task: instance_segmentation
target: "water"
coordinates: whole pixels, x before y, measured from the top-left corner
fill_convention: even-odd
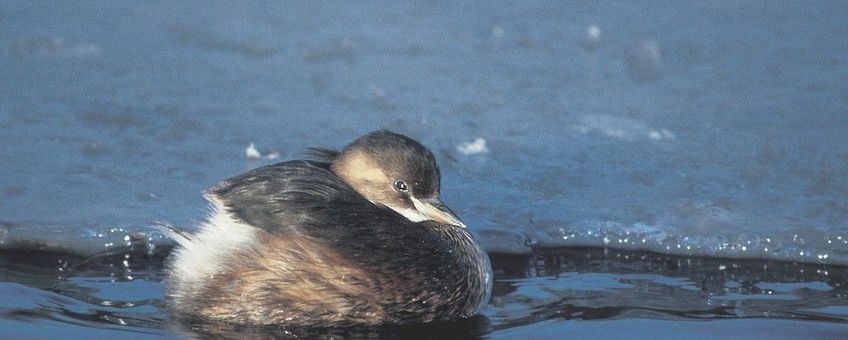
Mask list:
[[[848,267],[828,265],[668,256],[663,254],[592,248],[561,248],[539,250],[527,255],[495,255],[492,259],[496,278],[492,301],[479,317],[465,321],[418,326],[347,329],[297,329],[276,327],[248,328],[169,318],[164,297],[162,256],[149,256],[143,253],[117,254],[86,259],[57,253],[31,252],[3,252],[0,256],[0,294],[9,297],[0,306],[0,328],[6,336],[81,337],[147,337],[151,335],[188,337],[231,336],[331,337],[335,336],[424,338],[490,338],[583,336],[694,337],[714,336],[795,338],[799,336],[822,338],[848,333]]]
[[[28,269],[4,266],[4,309],[30,311],[4,317],[3,328],[18,335],[37,327],[46,337],[74,323],[80,335],[171,334],[161,308],[160,259],[174,243],[154,231],[155,222],[191,229],[205,212],[201,192],[220,180],[251,168],[296,156],[309,146],[340,147],[370,130],[386,127],[412,136],[432,148],[442,166],[444,199],[474,231],[489,252],[522,257],[544,249],[592,247],[680,256],[681,261],[714,258],[763,264],[777,261],[840,271],[848,262],[848,122],[844,113],[848,103],[848,5],[844,2],[713,2],[700,4],[555,2],[483,3],[276,5],[150,2],[62,3],[3,1],[0,12],[0,250],[57,252],[83,258],[106,254],[142,254],[153,267],[129,278],[107,279],[113,270],[95,266],[69,275],[51,272],[69,264],[45,263]],[[590,336],[614,328],[650,336],[660,331],[709,334],[737,328],[740,334],[815,335],[837,330],[845,303],[835,299],[822,306],[803,298],[793,307],[774,302],[781,313],[751,317],[734,309],[723,320],[704,322],[696,316],[668,317],[675,305],[638,287],[668,287],[690,312],[710,304],[681,287],[654,276],[689,277],[695,268],[672,276],[637,266],[631,273],[591,267],[585,275],[545,270],[550,279],[509,282],[520,289],[535,289],[563,299],[535,305],[535,298],[504,305],[523,315],[503,319],[490,309],[487,335],[552,334],[567,330]],[[588,286],[624,283],[589,295],[623,291],[635,302],[587,323],[579,316],[545,314],[538,323],[509,321],[532,316],[541,305],[566,311],[586,297],[569,295],[575,282]],[[759,291],[746,288],[714,303],[737,303],[763,312],[772,300],[827,286],[839,297],[835,282],[822,278],[769,278],[764,282],[802,284],[759,300]],[[108,307],[97,301],[134,301],[136,292],[142,307]],[[436,327],[481,333],[478,324]],[[128,325],[103,320],[130,310]],[[248,161],[245,151],[252,142],[263,158]],[[766,275],[774,266],[751,271]],[[656,304],[656,315],[642,307]]]

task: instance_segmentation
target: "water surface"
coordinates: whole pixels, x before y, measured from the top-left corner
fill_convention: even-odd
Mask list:
[[[190,337],[222,336],[227,337],[296,337],[469,338],[559,337],[568,336],[663,338],[722,336],[738,338],[795,338],[799,336],[822,338],[848,334],[848,268],[839,266],[777,262],[680,257],[644,252],[626,252],[595,248],[562,248],[539,250],[527,255],[493,254],[495,283],[492,301],[478,317],[467,320],[415,326],[342,329],[305,329],[278,327],[248,327],[171,318],[167,312],[161,256],[149,256],[142,252],[85,259],[58,253],[30,252],[0,252],[0,294],[9,297],[0,306],[0,330],[10,336],[69,337],[116,337],[145,338],[151,335]]]
[[[175,323],[164,311],[161,263],[173,243],[151,226],[165,222],[191,231],[206,212],[201,193],[216,182],[255,167],[298,156],[308,146],[339,148],[366,132],[385,127],[409,135],[432,148],[442,166],[444,199],[493,255],[498,271],[497,293],[482,319],[414,328],[353,330],[302,330],[305,334],[404,335],[439,333],[488,337],[621,336],[705,336],[828,337],[845,334],[844,266],[848,265],[848,90],[848,2],[718,1],[703,3],[544,1],[439,3],[248,4],[170,1],[89,3],[0,1],[0,247],[3,251],[0,329],[10,335],[105,337],[190,336],[205,333],[298,334],[301,330],[235,330],[219,325]],[[245,152],[253,142],[262,159],[248,160]]]

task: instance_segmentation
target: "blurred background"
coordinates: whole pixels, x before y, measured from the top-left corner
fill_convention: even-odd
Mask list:
[[[0,6],[0,247],[56,247],[86,255],[121,246],[151,233],[149,226],[161,220],[190,230],[204,215],[203,189],[250,168],[297,157],[309,146],[339,148],[372,129],[387,128],[416,138],[434,151],[442,167],[444,200],[465,220],[489,251],[522,253],[534,246],[603,246],[686,255],[773,259],[848,264],[848,20],[848,3],[784,1],[640,2],[521,2],[336,3],[331,6],[314,3],[102,2],[4,2]]]

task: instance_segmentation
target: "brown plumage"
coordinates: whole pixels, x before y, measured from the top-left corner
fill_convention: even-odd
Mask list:
[[[285,162],[253,170],[220,183],[206,194],[215,209],[196,235],[178,238],[180,245],[170,262],[168,283],[172,309],[182,315],[243,324],[278,324],[303,326],[405,324],[464,318],[475,315],[485,303],[491,291],[491,269],[487,257],[465,229],[463,223],[439,201],[439,171],[432,153],[413,139],[386,131],[377,131],[359,139],[340,152],[316,149],[311,160]]]

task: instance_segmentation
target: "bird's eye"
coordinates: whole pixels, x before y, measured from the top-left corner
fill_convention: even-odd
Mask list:
[[[406,192],[408,191],[408,187],[406,183],[403,180],[399,180],[394,183],[394,185],[395,189],[400,192]]]

